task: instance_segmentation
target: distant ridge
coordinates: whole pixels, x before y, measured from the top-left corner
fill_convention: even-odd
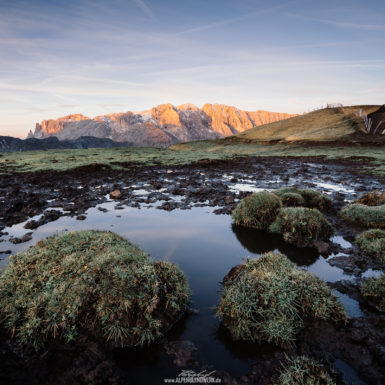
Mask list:
[[[130,146],[130,143],[120,142],[115,142],[109,139],[90,137],[81,137],[75,140],[69,141],[70,140],[60,141],[56,137],[52,136],[51,137],[42,139],[30,138],[24,140],[17,138],[6,136],[0,136],[0,153],[25,151],[59,149],[81,149],[103,147],[117,147]]]
[[[246,111],[240,110],[235,107],[219,104],[206,104],[201,108],[189,103],[185,103],[176,107],[171,104],[162,104],[145,111],[137,112],[112,113],[96,117],[92,119],[81,114],[68,115],[57,119],[46,120],[36,124],[34,132],[30,131],[28,138],[42,139],[54,136],[61,140],[75,140],[82,136],[89,136],[107,139],[117,142],[127,142],[137,146],[153,146],[166,147],[177,143],[198,140],[216,139],[236,134],[261,125],[274,122],[294,116],[289,114],[264,111]]]

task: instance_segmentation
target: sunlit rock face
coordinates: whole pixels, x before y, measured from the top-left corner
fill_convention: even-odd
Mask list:
[[[43,120],[40,124],[36,122],[35,131],[33,135],[36,138],[44,138],[55,134],[60,131],[62,131],[65,126],[73,122],[88,120],[92,120],[91,119],[81,114],[72,114],[59,118],[55,120],[51,119],[47,120]]]
[[[157,121],[160,126],[181,126],[181,124],[178,111],[173,105],[169,104],[162,104],[152,108],[152,114],[153,118]]]
[[[289,114],[264,111],[260,110],[250,112],[237,109],[236,107],[219,104],[206,104],[201,108],[212,120],[212,129],[224,136],[227,136],[236,134],[254,127],[284,119],[294,116]]]
[[[28,137],[41,138],[46,138],[50,136],[56,136],[60,140],[74,140],[82,136],[91,136],[99,138],[107,138],[119,142],[128,142],[138,146],[155,146],[166,147],[181,142],[222,138],[264,124],[291,117],[293,115],[263,111],[248,112],[240,110],[235,107],[218,104],[205,104],[201,109],[189,102],[176,107],[169,103],[159,105],[149,110],[137,112],[114,113],[98,116],[92,119],[80,114],[70,115],[54,120],[45,120],[37,124],[34,133],[30,133]]]

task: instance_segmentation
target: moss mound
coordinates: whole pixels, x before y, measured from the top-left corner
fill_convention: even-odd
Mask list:
[[[272,232],[282,234],[285,241],[296,246],[301,247],[311,246],[315,245],[315,241],[328,241],[334,232],[333,228],[322,213],[319,210],[301,207],[287,207],[281,209],[276,219],[268,229]]]
[[[378,262],[384,266],[385,266],[385,230],[373,229],[365,231],[357,236],[356,241],[361,250],[366,253]]]
[[[294,264],[285,256],[278,253],[270,252],[257,259],[249,260],[243,264],[233,268],[225,278],[223,284],[222,294],[217,314],[222,318],[223,323],[229,330],[233,338],[237,340],[265,341],[269,343],[282,344],[294,340],[297,333],[304,327],[305,323],[317,319],[335,321],[347,319],[343,308],[326,284],[315,276],[305,271],[297,270]]]
[[[233,211],[232,216],[235,224],[255,228],[261,230],[267,230],[269,226],[274,220],[278,214],[278,210],[282,207],[281,199],[274,194],[266,191],[255,193],[243,199]]]
[[[305,356],[300,356],[292,359],[288,357],[285,363],[284,363],[278,379],[274,384],[275,385],[336,385],[336,382],[335,382],[322,364],[312,358]]]
[[[341,215],[347,222],[361,226],[365,228],[374,228],[385,229],[385,205],[375,206],[369,206],[357,203],[349,204],[341,210]]]
[[[74,340],[82,330],[106,341],[111,341],[126,346],[149,343],[162,334],[188,306],[189,292],[186,280],[179,268],[167,262],[153,263],[145,253],[125,239],[113,233],[97,231],[80,231],[47,238],[25,252],[14,257],[0,278],[0,321],[18,342],[34,345],[37,349],[53,338],[59,338],[67,342]]]
[[[374,191],[365,194],[353,203],[357,203],[369,206],[378,206],[385,205],[385,192],[378,191]]]
[[[310,208],[315,208],[321,211],[327,211],[331,209],[333,205],[331,199],[327,195],[317,191],[316,190],[291,188],[282,188],[275,191],[274,193],[280,197],[286,207],[297,207],[302,206]],[[291,194],[295,194],[294,196]],[[302,198],[301,200],[299,196]]]
[[[361,292],[369,301],[373,303],[378,310],[385,313],[385,274],[384,274],[377,278],[371,278],[363,282],[361,286]]]

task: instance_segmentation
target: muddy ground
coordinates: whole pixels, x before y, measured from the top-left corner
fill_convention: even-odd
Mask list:
[[[347,161],[330,161],[320,158],[240,158],[230,161],[205,161],[192,165],[177,167],[137,167],[133,164],[125,164],[125,171],[112,170],[99,165],[94,165],[60,173],[51,171],[28,174],[0,175],[0,258],[13,250],[2,250],[1,243],[7,236],[4,228],[24,221],[26,232],[23,237],[12,239],[13,244],[31,240],[30,231],[48,222],[54,221],[64,215],[74,216],[79,220],[84,220],[87,209],[105,202],[112,191],[118,190],[115,209],[130,206],[139,208],[152,206],[162,210],[187,209],[196,206],[214,206],[216,214],[229,214],[240,200],[256,189],[274,189],[289,186],[327,190],[334,203],[334,211],[328,214],[328,218],[346,239],[353,240],[359,229],[344,225],[337,212],[348,202],[353,200],[362,193],[385,188],[385,179],[361,174],[359,164]],[[352,318],[347,325],[334,326],[320,323],[310,326],[303,331],[294,345],[279,349],[257,361],[249,373],[236,379],[225,373],[216,373],[225,384],[267,384],[280,366],[280,362],[284,354],[311,354],[321,359],[332,362],[334,357],[339,357],[349,363],[368,384],[385,384],[385,317],[364,301],[358,287],[362,273],[369,268],[378,270],[379,266],[365,256],[353,245],[347,255],[341,245],[333,244],[329,251],[339,255],[327,261],[355,276],[356,280],[347,282],[342,281],[332,284],[336,289],[356,299],[366,307],[365,317]],[[84,336],[74,345],[55,344],[43,352],[36,353],[30,350],[17,348],[2,334],[0,346],[0,382],[10,384],[114,384],[125,383],[124,374],[117,367],[111,350],[103,348],[90,336]],[[202,369],[199,363],[193,361],[194,348],[186,341],[181,341],[179,345],[171,346],[166,340],[159,343],[175,362],[198,371]]]

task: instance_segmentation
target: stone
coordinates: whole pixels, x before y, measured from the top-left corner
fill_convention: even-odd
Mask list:
[[[120,199],[122,195],[121,191],[119,190],[115,190],[110,193],[110,198],[113,199]]]

